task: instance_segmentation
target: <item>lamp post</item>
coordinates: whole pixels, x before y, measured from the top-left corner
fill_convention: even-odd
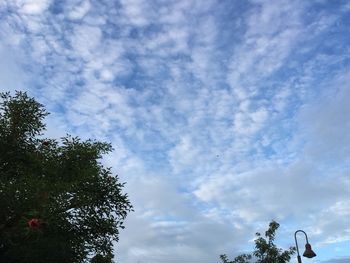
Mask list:
[[[301,257],[300,257],[298,245],[297,238],[296,236],[298,232],[303,232],[306,238],[305,253],[304,251],[303,256],[308,258],[312,258],[316,256],[315,252],[313,251],[310,244],[309,245],[307,234],[302,230],[297,230],[294,235],[295,239],[296,246],[297,250],[297,255],[298,263],[302,263]]]

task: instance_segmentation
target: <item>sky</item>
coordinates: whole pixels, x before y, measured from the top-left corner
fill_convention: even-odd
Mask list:
[[[68,0],[0,0],[0,91],[24,90],[43,104],[51,114],[46,120],[48,137],[58,138],[68,134],[110,142],[116,150],[102,160],[126,183],[125,189],[136,211],[129,214],[115,249],[118,263],[168,263],[191,262],[212,263],[219,262],[219,255],[225,253],[231,257],[254,249],[254,232],[265,232],[270,221],[274,219],[280,223],[276,243],[283,248],[294,245],[294,232],[300,228],[306,231],[317,257],[303,262],[341,263],[350,262],[350,102],[350,2],[346,0]],[[301,234],[298,241],[303,246],[304,240]]]

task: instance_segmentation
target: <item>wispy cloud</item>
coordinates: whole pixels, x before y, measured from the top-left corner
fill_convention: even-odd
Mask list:
[[[257,227],[262,230],[271,218],[278,219],[286,228],[282,234],[288,245],[294,229],[302,227],[308,230],[320,247],[349,239],[348,228],[343,218],[348,211],[349,183],[349,135],[348,107],[349,91],[348,5],[323,2],[287,1],[147,1],[143,0],[111,1],[80,0],[68,1],[42,0],[38,1],[3,0],[0,4],[0,90],[25,89],[44,103],[52,114],[48,120],[48,135],[58,137],[68,132],[87,138],[94,138],[111,141],[117,150],[104,161],[113,167],[127,183],[127,189],[137,211],[130,215],[117,247],[118,256],[122,262],[215,262],[219,254],[249,248],[241,245],[250,240]],[[331,212],[338,216],[330,218],[325,216]]]

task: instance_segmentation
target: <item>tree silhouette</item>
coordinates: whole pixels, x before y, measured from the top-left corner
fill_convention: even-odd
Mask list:
[[[22,92],[16,92],[15,96],[5,93],[1,93],[0,107],[0,262],[14,263],[69,262],[112,262],[113,254],[113,241],[118,241],[119,229],[123,227],[123,221],[132,208],[127,195],[121,192],[124,184],[120,183],[117,176],[113,176],[110,169],[103,166],[99,160],[105,154],[113,150],[110,144],[91,140],[83,141],[76,137],[66,136],[59,141],[44,138],[42,133],[45,128],[43,121],[47,113],[42,105]]]

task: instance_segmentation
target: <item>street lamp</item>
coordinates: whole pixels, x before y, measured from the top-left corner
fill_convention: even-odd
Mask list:
[[[294,235],[295,239],[296,246],[297,250],[297,255],[298,263],[302,263],[301,257],[300,257],[298,245],[296,236],[298,232],[303,232],[306,238],[305,253],[304,251],[303,256],[308,258],[312,258],[316,256],[315,252],[313,251],[310,244],[309,245],[307,234],[302,230],[297,230]]]

